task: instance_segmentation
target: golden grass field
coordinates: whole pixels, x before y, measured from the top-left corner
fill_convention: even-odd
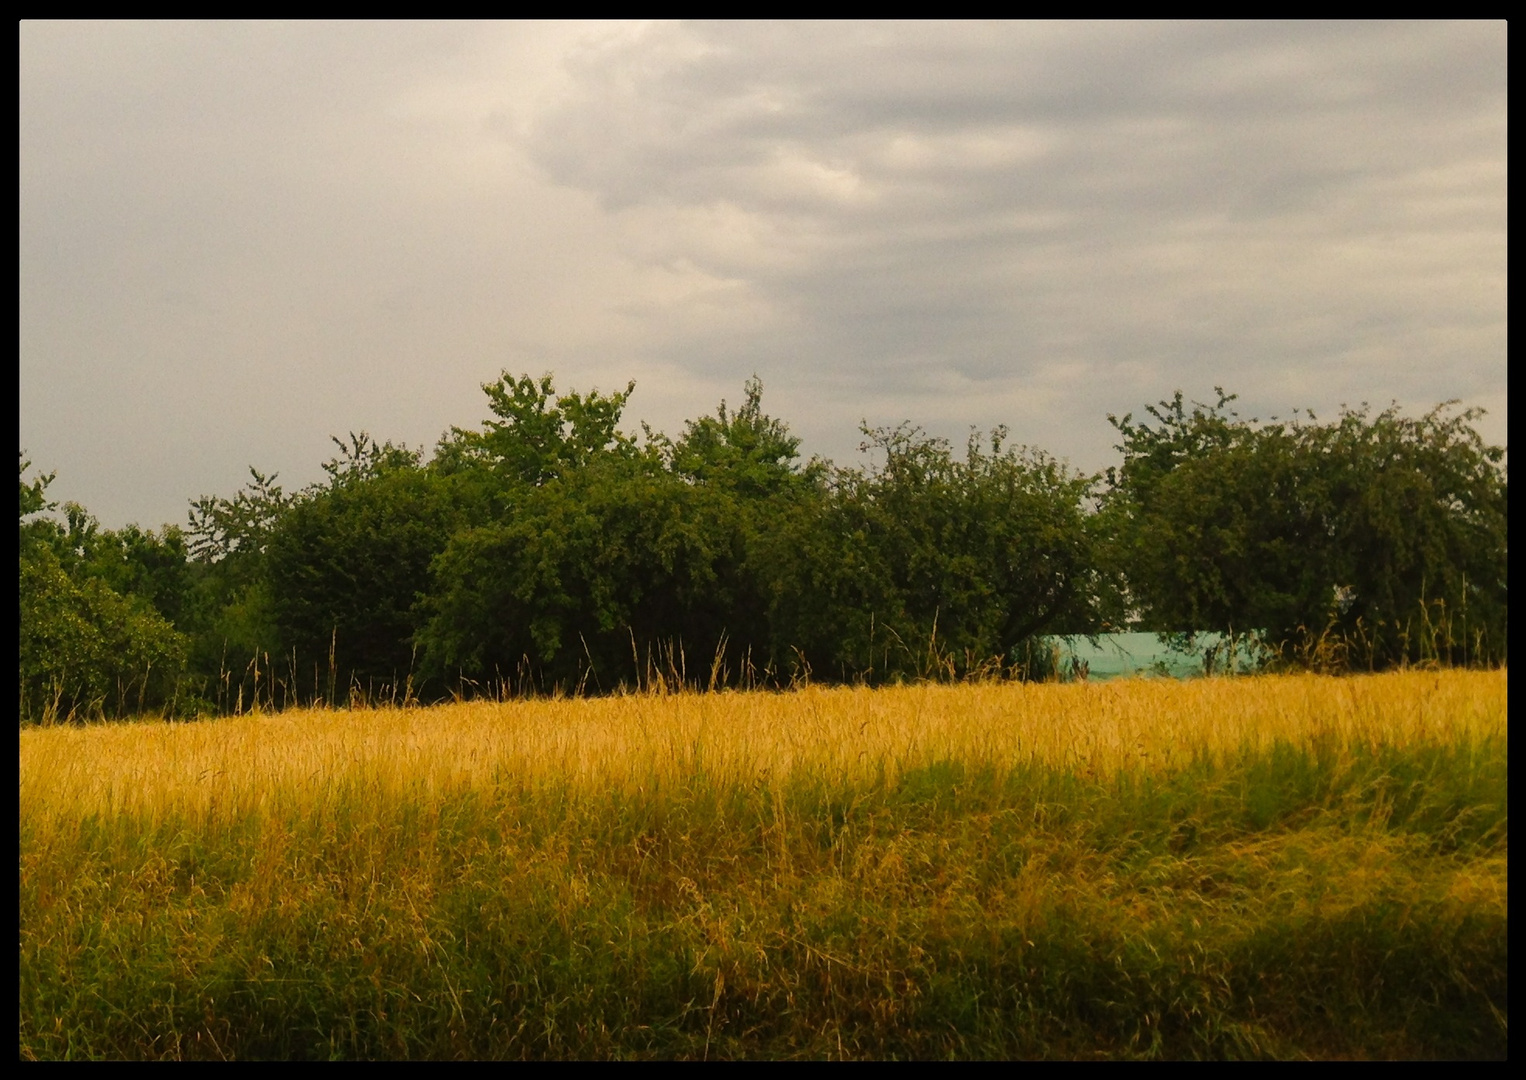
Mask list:
[[[972,684],[467,703],[432,708],[290,712],[197,721],[22,729],[20,736],[22,1055],[33,1057],[383,1057],[1496,1056],[1507,1052],[1507,672],[1503,670],[1054,684]]]
[[[510,784],[562,784],[640,792],[675,786],[699,769],[721,781],[778,785],[796,771],[841,778],[864,778],[946,759],[1005,768],[1034,764],[1094,774],[1168,771],[1194,753],[1216,754],[1332,739],[1347,747],[1506,736],[1506,673],[1418,672],[1374,678],[1329,678],[1309,675],[1232,680],[1126,680],[1093,684],[926,685],[889,689],[810,689],[788,694],[729,693],[460,704],[425,709],[349,711],[302,710],[174,724],[127,723],[21,731],[20,813],[33,822],[67,823],[92,814],[129,814],[151,822],[172,816],[258,813],[274,804],[318,810],[342,785],[357,784],[381,797]]]

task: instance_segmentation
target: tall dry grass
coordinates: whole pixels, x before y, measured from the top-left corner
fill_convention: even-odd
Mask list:
[[[943,759],[1001,769],[1036,765],[1098,776],[1119,772],[1156,773],[1185,765],[1197,757],[1324,743],[1346,749],[1506,736],[1506,672],[1429,672],[1342,679],[1305,675],[1232,680],[1125,680],[1093,684],[926,685],[888,689],[811,688],[791,693],[725,693],[457,704],[424,709],[302,710],[174,724],[120,723],[89,727],[27,728],[20,732],[20,811],[34,827],[61,827],[95,815],[132,816],[146,822],[257,814],[272,808],[318,812],[340,789],[385,799],[499,786],[567,785],[593,792],[649,792],[680,786],[699,771],[718,783],[779,784],[797,772],[844,781],[884,778]]]
[[[20,740],[22,1054],[35,1057],[544,1056],[1496,1056],[1507,1048],[1507,672],[1432,671],[1375,676],[841,689],[465,704],[428,709],[290,712],[200,722],[22,730]]]

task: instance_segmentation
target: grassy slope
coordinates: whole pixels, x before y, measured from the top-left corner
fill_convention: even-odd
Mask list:
[[[472,706],[414,712],[289,714],[177,726],[124,725],[22,732],[20,1032],[24,1057],[903,1056],[1506,1056],[1508,1011],[1506,674],[1453,672],[1339,679],[1281,678],[1033,687],[944,687]]]

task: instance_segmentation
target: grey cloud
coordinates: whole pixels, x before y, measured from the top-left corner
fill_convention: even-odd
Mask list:
[[[1485,430],[1503,439],[1506,401],[1507,35],[1503,23],[924,24],[26,24],[21,30],[20,203],[22,444],[107,521],[182,519],[187,497],[237,486],[251,461],[297,482],[314,478],[331,434],[362,427],[417,443],[481,414],[477,384],[503,368],[556,371],[563,385],[613,387],[638,378],[631,413],[670,430],[761,374],[768,408],[792,422],[810,450],[852,459],[858,423],[911,419],[952,437],[997,423],[1090,469],[1107,464],[1113,439],[1104,414],[1132,410],[1178,387],[1202,398],[1216,382],[1241,391],[1252,414],[1396,398],[1418,409],[1455,395],[1496,409]]]
[[[577,61],[573,90],[528,144],[552,178],[597,193],[616,214],[660,207],[675,221],[715,205],[756,220],[786,257],[688,242],[681,226],[663,255],[738,279],[799,319],[777,337],[788,378],[805,378],[818,354],[861,394],[923,405],[929,365],[988,388],[993,403],[1020,397],[1047,366],[1080,365],[1098,382],[1064,404],[1066,429],[1128,403],[1128,396],[1222,381],[1271,399],[1309,389],[1313,368],[1328,372],[1314,405],[1361,384],[1423,404],[1503,378],[1504,306],[1490,283],[1503,280],[1505,37],[1500,25],[1359,24],[752,26],[663,27]],[[1437,324],[1475,330],[1445,366],[1415,344]],[[1474,296],[1433,290],[1439,261],[1487,286]],[[671,344],[677,360],[713,369],[716,341]],[[1097,460],[1096,443],[1052,434],[1079,458]],[[1366,349],[1390,352],[1387,366],[1343,361]],[[1417,262],[1400,248],[1424,242],[1432,256]]]

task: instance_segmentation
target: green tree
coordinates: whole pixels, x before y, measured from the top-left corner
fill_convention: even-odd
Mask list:
[[[351,683],[406,692],[414,667],[415,606],[430,587],[430,563],[445,548],[459,520],[450,480],[422,466],[422,453],[388,443],[378,445],[363,432],[345,444],[335,439],[342,453],[324,466],[329,482],[307,489],[290,502],[270,529],[265,558],[265,575],[280,653],[294,669],[291,677],[305,686],[310,675],[313,696],[342,697]]]
[[[471,474],[489,472],[499,484],[436,561],[429,622],[421,634],[433,671],[475,679],[596,688],[645,680],[652,669],[707,682],[711,670],[739,673],[751,650],[767,650],[766,605],[749,561],[753,537],[771,521],[772,502],[811,487],[822,472],[820,464],[798,465],[798,444],[784,425],[761,411],[761,384],[749,381],[743,408],[690,422],[677,443],[648,430],[644,448],[617,430],[622,409],[634,384],[621,394],[555,395],[552,379],[505,378],[485,387],[495,417],[480,434],[455,430],[438,452],[434,467],[478,493],[486,486]]]
[[[657,453],[613,458],[564,473],[526,494],[508,519],[458,532],[435,563],[435,590],[427,604],[431,617],[420,636],[435,670],[476,680],[537,687],[609,689],[645,678],[644,666],[655,654],[657,667],[667,674],[666,646],[708,666],[733,614],[742,555],[730,498],[711,488],[691,485],[665,470]]]
[[[968,673],[996,662],[1009,663],[1021,646],[1043,632],[1090,630],[1094,624],[1092,545],[1081,503],[1091,484],[1038,451],[1005,446],[1006,430],[998,428],[986,443],[972,433],[961,461],[947,442],[903,425],[865,431],[864,449],[884,454],[883,464],[873,471],[837,470],[824,498],[777,530],[772,587],[775,655],[797,649],[817,675],[842,678]]]
[[[1228,406],[1235,398],[1220,391],[1218,404],[1185,406],[1181,395],[1147,410],[1155,424],[1109,417],[1122,437],[1123,467],[1112,474],[1107,515],[1118,536],[1112,553],[1149,628],[1167,632],[1258,630],[1288,657],[1311,658],[1320,642],[1335,649],[1338,662],[1378,666],[1418,659],[1504,660],[1507,628],[1507,487],[1503,448],[1486,446],[1471,424],[1478,412],[1451,413],[1445,404],[1418,418],[1403,417],[1395,406],[1376,414],[1346,408],[1335,422],[1243,420]]]
[[[281,656],[281,645],[274,618],[273,599],[267,578],[267,551],[271,535],[295,498],[277,483],[278,476],[250,468],[251,482],[232,497],[204,496],[192,502],[184,535],[190,559],[190,584],[181,624],[191,638],[189,670],[200,683],[199,692],[221,709],[234,709],[242,702],[253,702],[260,665],[269,666],[268,656]]]
[[[496,382],[482,384],[494,418],[485,421],[480,432],[453,428],[437,449],[436,466],[448,474],[486,466],[503,482],[513,487],[540,485],[571,468],[577,468],[609,453],[628,454],[634,451],[634,442],[618,430],[618,422],[635,385],[632,381],[624,391],[602,396],[599,392],[556,394],[553,376],[548,373],[537,380],[526,374],[515,378],[505,371]]]
[[[82,718],[164,707],[174,701],[187,643],[153,602],[157,599],[172,607],[177,602],[173,544],[133,527],[118,533],[104,531],[78,504],[66,504],[67,526],[34,516],[55,507],[45,497],[52,473],[26,482],[27,460],[21,458],[19,634],[19,703],[21,719]]]
[[[20,518],[24,521],[27,517],[54,508],[55,504],[48,501],[46,497],[46,489],[53,482],[56,474],[39,475],[29,483],[25,479],[27,471],[31,466],[31,462],[26,458],[24,450],[19,453],[20,467]]]
[[[97,578],[76,579],[67,573],[51,551],[44,549],[20,564],[20,710],[22,718],[83,718],[159,708],[173,699],[177,676],[185,657],[185,639],[147,604],[123,597]]]
[[[748,501],[754,502],[819,486],[828,468],[816,459],[802,466],[799,460],[799,439],[791,435],[785,423],[762,412],[762,383],[755,375],[744,384],[744,405],[733,413],[722,400],[715,416],[687,422],[684,434],[670,449],[672,471],[698,484],[716,484]]]

